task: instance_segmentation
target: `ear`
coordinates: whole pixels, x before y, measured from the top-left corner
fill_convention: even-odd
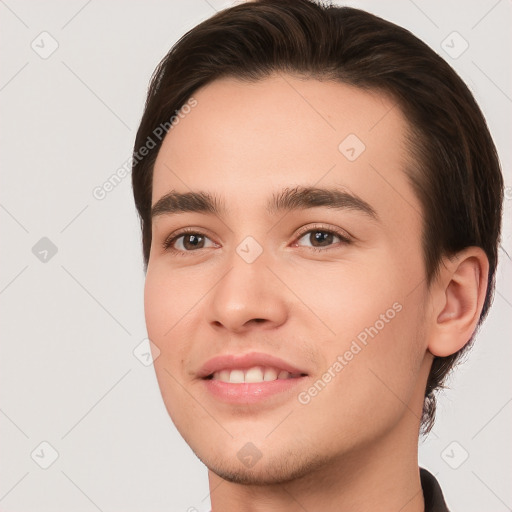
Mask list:
[[[455,353],[459,350],[469,341],[475,330],[482,310],[487,290],[489,266],[488,258],[483,250],[478,247],[469,247],[449,258],[444,258],[440,265],[439,276],[432,285],[433,313],[431,334],[429,338],[428,349],[434,356],[445,357]]]

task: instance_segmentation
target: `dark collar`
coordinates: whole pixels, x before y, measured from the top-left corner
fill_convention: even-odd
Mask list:
[[[445,502],[441,488],[437,480],[430,472],[423,468],[420,468],[420,478],[424,496],[425,506],[425,512],[450,512]]]

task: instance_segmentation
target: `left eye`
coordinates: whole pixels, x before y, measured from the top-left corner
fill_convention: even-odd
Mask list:
[[[350,241],[345,237],[330,230],[314,229],[308,231],[299,238],[297,242],[299,245],[301,240],[311,243],[307,246],[317,249],[328,247],[333,244],[337,242],[343,242],[347,243]]]

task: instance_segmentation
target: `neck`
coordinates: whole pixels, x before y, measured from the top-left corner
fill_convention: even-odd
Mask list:
[[[268,485],[244,485],[230,482],[223,479],[210,470],[208,474],[212,512],[295,512],[307,510],[321,510],[325,512],[335,512],[357,510],[361,512],[368,512],[378,510],[399,510],[403,512],[424,512],[424,502],[417,459],[419,421],[410,410],[406,410],[398,425],[379,439],[358,449],[331,459],[319,469],[315,470],[300,478]]]

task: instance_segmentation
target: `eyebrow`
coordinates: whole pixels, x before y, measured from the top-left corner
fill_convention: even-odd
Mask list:
[[[297,186],[292,188],[286,188],[278,193],[274,193],[266,205],[267,212],[271,215],[286,211],[302,210],[319,207],[325,207],[340,210],[353,210],[364,214],[378,221],[378,215],[371,205],[356,195],[338,188],[323,188],[304,186]],[[192,212],[222,216],[227,210],[220,196],[203,191],[196,191],[184,193],[180,193],[173,190],[160,198],[151,208],[151,219],[163,215],[168,215]]]

